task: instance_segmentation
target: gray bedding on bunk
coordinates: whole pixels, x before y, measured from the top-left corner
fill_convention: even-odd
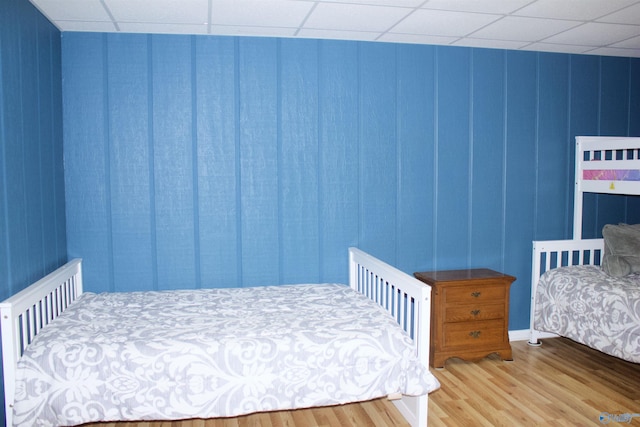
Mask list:
[[[558,268],[548,271],[541,277],[537,288],[534,314],[534,326],[536,330],[554,333],[571,339],[603,352],[631,362],[640,363],[640,274],[636,273],[621,277],[613,277],[605,273],[600,267],[588,266],[571,266]]]

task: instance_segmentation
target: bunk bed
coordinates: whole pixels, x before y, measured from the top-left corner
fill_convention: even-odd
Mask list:
[[[582,239],[584,193],[640,195],[640,138],[598,137],[576,137],[576,147],[573,240],[533,241],[531,312],[529,345],[540,345],[539,338],[563,336],[611,355],[640,364],[640,225],[608,224],[603,227],[603,238]]]
[[[74,425],[99,421],[136,421],[228,417],[255,412],[341,404],[389,396],[412,427],[427,425],[428,393],[440,387],[437,380],[428,370],[431,287],[356,248],[349,248],[349,286],[331,284],[289,285],[242,288],[94,294],[83,290],[81,261],[77,258],[0,304],[7,425]]]

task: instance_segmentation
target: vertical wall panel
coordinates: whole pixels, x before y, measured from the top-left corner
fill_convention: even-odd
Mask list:
[[[344,282],[345,273],[348,269],[346,248],[358,245],[359,194],[358,179],[358,115],[358,43],[354,42],[320,41],[319,46],[319,115],[318,119],[319,143],[319,210],[320,214],[319,229],[321,260],[321,282]]]
[[[25,243],[28,249],[28,260],[38,260],[39,269],[31,272],[30,281],[36,281],[45,271],[42,265],[44,257],[43,231],[43,193],[41,183],[43,179],[41,172],[42,154],[40,136],[40,128],[43,124],[40,118],[41,113],[46,116],[45,112],[40,110],[39,65],[37,32],[38,20],[38,15],[32,14],[28,23],[29,27],[34,28],[34,31],[24,31],[21,38],[21,53],[20,57],[21,69],[21,82],[22,132],[22,145],[24,158],[23,171],[25,182],[25,192],[24,197],[26,209],[24,219],[26,227]],[[31,122],[27,117],[33,117],[35,122]]]
[[[504,271],[518,278],[511,288],[510,328],[515,329],[528,328],[528,316],[523,316],[523,312],[528,314],[530,301],[531,251],[531,241],[536,239],[535,231],[536,213],[546,206],[537,206],[535,202],[536,194],[536,137],[537,115],[537,54],[530,52],[506,52],[505,84],[506,100],[506,150],[505,224]]]
[[[431,46],[399,45],[397,57],[397,110],[396,114],[397,126],[398,178],[397,250],[396,265],[400,268],[409,270],[434,264],[434,248],[432,244],[434,236],[433,218],[436,163],[434,153],[434,62],[435,48]]]
[[[7,267],[2,269],[3,279],[3,294],[5,298],[28,284],[33,274],[29,268],[29,249],[27,244],[26,203],[26,184],[24,174],[25,161],[22,130],[23,126],[22,99],[21,41],[23,33],[31,31],[32,20],[30,14],[26,15],[22,23],[16,18],[21,16],[16,9],[17,2],[2,2],[1,29],[2,34],[0,55],[2,59],[2,132],[3,178],[2,189],[4,221],[2,225],[2,242],[7,261]],[[25,99],[25,103],[32,100]]]
[[[570,135],[599,135],[600,99],[600,58],[595,56],[587,56],[573,55],[570,57],[571,71],[570,80],[571,88],[570,111]],[[583,223],[582,235],[586,238],[593,238],[597,236],[596,223],[597,210],[593,207],[596,199],[593,195],[586,194],[584,198]],[[570,156],[572,160],[575,156],[575,139],[571,143]],[[573,219],[573,203],[570,203],[569,215]],[[574,188],[570,188],[569,197],[573,201],[574,193]],[[570,233],[565,237],[570,239],[573,235],[573,227],[571,227]],[[569,170],[574,178],[574,163]],[[575,181],[570,182],[575,188]]]
[[[2,2],[0,5],[0,28],[2,31],[0,34],[0,287],[5,297],[10,291],[9,287],[10,278],[8,240],[7,236],[8,210],[8,206],[6,194],[8,186],[7,181],[8,176],[6,166],[6,148],[8,133],[5,124],[5,93],[4,86],[9,83],[6,73],[4,64],[7,60],[6,53],[11,45],[9,41],[9,36],[11,33],[8,29],[14,30],[8,24],[9,11],[8,2]],[[15,41],[15,35],[10,39]]]
[[[192,99],[192,38],[181,36],[161,36],[153,35],[152,40],[154,168],[155,203],[158,283],[158,289],[199,287],[199,277],[194,267],[195,261],[195,239],[199,238],[194,233],[194,206],[198,203],[194,198],[193,164]]]
[[[196,75],[198,159],[198,187],[199,201],[198,205],[200,252],[199,256],[203,287],[233,287],[240,283],[238,248],[237,172],[239,171],[236,135],[237,128],[236,119],[236,44],[234,38],[212,38],[198,37],[196,41]]]
[[[640,116],[640,81],[635,77],[640,75],[640,58],[629,58],[629,75],[630,79],[629,84],[629,101],[628,124],[629,128],[628,131],[628,135],[640,135],[640,120],[636,119]]]
[[[278,67],[279,40],[263,38],[247,38],[240,40],[239,76],[240,106],[239,114],[240,136],[241,217],[243,285],[261,285],[278,283],[280,278],[279,191],[279,134],[278,100],[279,94]]]
[[[471,49],[461,48],[447,49],[438,47],[437,52],[437,107],[438,111],[437,132],[437,158],[438,156],[436,231],[435,242],[437,255],[435,269],[465,268],[469,266],[470,188],[470,120],[471,98],[470,87],[471,71],[470,67]]]
[[[148,62],[148,35],[126,36],[114,34],[107,36],[107,56],[109,60],[107,67],[109,134],[110,182],[110,195],[114,267],[114,290],[151,290],[155,288],[150,272],[155,268],[152,254],[150,184],[148,127],[149,129]]]
[[[360,206],[359,243],[362,249],[388,261],[396,261],[397,225],[396,221],[397,209],[397,155],[395,143],[396,137],[396,47],[390,44],[375,45],[371,44],[364,44],[360,46],[359,132]]]
[[[640,75],[640,58],[631,58],[629,69],[630,82],[629,97],[629,135],[640,136],[640,108],[640,79],[636,78]],[[628,197],[626,211],[627,217],[625,222],[635,224],[640,222],[640,197]]]
[[[568,107],[568,55],[542,53],[538,55],[538,84],[537,163],[538,167],[537,198],[537,206],[546,208],[539,210],[538,214],[537,233],[540,239],[551,239],[555,236],[567,235],[567,230],[571,230],[572,218],[567,215],[567,208],[573,204],[568,202],[568,187],[573,175],[571,168],[573,160],[568,157],[569,150],[567,121]]]
[[[37,25],[37,74],[36,78],[38,91],[38,140],[40,157],[38,162],[40,179],[41,209],[39,213],[42,231],[38,245],[41,249],[43,265],[40,273],[50,272],[66,260],[66,244],[64,226],[64,211],[58,216],[57,210],[64,207],[64,192],[59,190],[57,186],[63,179],[62,168],[60,164],[62,157],[62,136],[59,130],[61,122],[61,96],[59,90],[54,90],[54,86],[59,87],[59,70],[54,72],[55,67],[59,67],[59,59],[54,65],[53,61],[52,48],[57,45],[57,52],[59,52],[59,43],[53,43],[60,37],[58,32],[51,32],[51,25],[42,15],[38,14]]]
[[[483,266],[499,270],[503,269],[503,254],[500,250],[504,240],[504,198],[505,176],[504,172],[505,140],[504,130],[505,110],[504,77],[505,52],[496,50],[490,51],[477,51],[473,51],[472,75],[472,146],[471,197],[470,266]]]
[[[600,133],[603,135],[617,135],[626,136],[629,128],[629,60],[628,58],[611,57],[601,57],[601,64],[600,89],[601,102],[600,117]]]
[[[70,257],[81,257],[84,261],[83,272],[86,284],[94,291],[114,290],[112,260],[109,200],[107,200],[108,152],[108,139],[105,78],[106,35],[93,33],[82,37],[64,36],[62,72],[63,79],[63,105],[65,176],[67,224],[67,243]]]
[[[319,183],[318,156],[318,42],[285,39],[281,41],[280,60],[280,137],[279,172],[280,210],[281,283],[313,283],[319,281],[319,248],[318,187]]]

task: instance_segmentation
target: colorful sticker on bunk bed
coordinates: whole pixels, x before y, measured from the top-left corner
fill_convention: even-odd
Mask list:
[[[620,181],[640,181],[640,170],[583,170],[583,180],[597,180]]]

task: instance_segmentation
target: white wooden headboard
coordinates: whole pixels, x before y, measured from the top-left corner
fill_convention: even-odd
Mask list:
[[[22,356],[24,350],[40,330],[65,311],[68,306],[83,293],[82,270],[82,259],[74,259],[11,297],[0,303],[0,323],[2,334],[2,351],[6,426],[12,425],[12,406],[15,394],[15,373],[18,359]]]

